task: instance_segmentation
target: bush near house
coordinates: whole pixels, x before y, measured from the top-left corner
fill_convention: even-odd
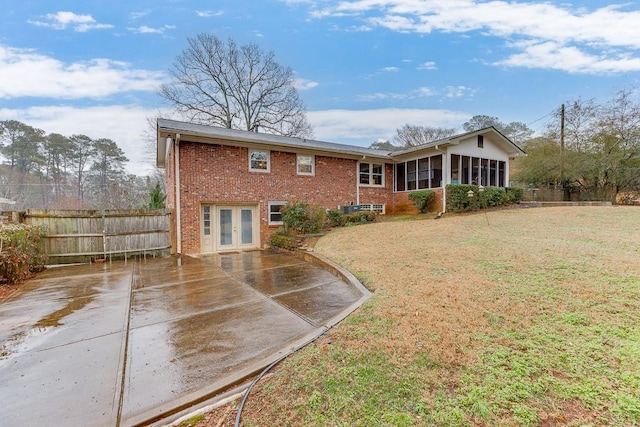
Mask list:
[[[497,187],[485,187],[481,193],[477,185],[451,184],[446,186],[447,206],[447,210],[451,212],[460,212],[475,211],[482,208],[503,206],[516,203],[522,200],[523,194],[523,189],[514,187],[505,188]],[[473,196],[469,198],[469,191],[473,191]]]
[[[377,213],[373,211],[362,211],[346,214],[339,210],[328,210],[325,215],[324,209],[319,206],[312,207],[306,202],[301,201],[288,204],[281,210],[283,222],[283,226],[269,237],[269,246],[291,250],[295,250],[303,246],[304,242],[308,235],[317,233],[321,231],[325,224],[331,227],[341,227],[362,224],[376,221],[377,217]]]
[[[300,234],[309,234],[321,232],[325,222],[325,211],[320,205],[312,206],[304,201],[295,201],[288,203],[282,208],[281,213],[285,231]]]
[[[279,229],[278,231],[272,234],[269,238],[269,246],[274,247],[290,250],[296,250],[302,245],[302,241],[299,236],[294,236],[287,234],[283,229]]]
[[[43,227],[39,226],[32,226],[20,224],[5,226],[0,229],[0,283],[10,284],[25,278],[31,273],[43,271],[46,259],[45,255],[41,253],[41,244],[45,231]]]
[[[420,190],[409,193],[408,197],[413,203],[416,208],[422,213],[427,213],[429,209],[429,206],[434,199],[435,201],[435,192],[431,190]]]
[[[327,213],[328,222],[331,227],[341,227],[345,226],[361,224],[371,222],[375,222],[377,219],[377,213],[373,211],[364,211],[354,212],[350,214],[345,214],[339,210],[329,210]]]

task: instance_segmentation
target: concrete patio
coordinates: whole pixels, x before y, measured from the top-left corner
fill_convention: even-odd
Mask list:
[[[226,388],[257,372],[293,349],[321,334],[361,304],[370,294],[350,274],[323,260],[311,263],[292,256],[261,251],[236,254],[142,260],[55,268],[49,269],[27,284],[0,305],[0,398],[3,403],[3,425],[130,426],[148,423],[210,398]]]

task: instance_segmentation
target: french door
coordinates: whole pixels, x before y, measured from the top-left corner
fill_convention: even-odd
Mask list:
[[[256,206],[226,206],[202,205],[201,252],[205,253],[210,252],[217,252],[250,249],[259,247],[259,224]]]

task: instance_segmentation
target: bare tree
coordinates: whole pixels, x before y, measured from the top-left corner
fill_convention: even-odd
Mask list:
[[[516,144],[521,145],[526,141],[531,138],[534,133],[535,132],[522,122],[516,122],[504,123],[497,118],[499,117],[483,115],[476,115],[463,124],[463,129],[467,132],[471,132],[492,126]]]
[[[264,53],[256,44],[238,46],[231,39],[226,43],[213,35],[202,33],[193,38],[188,38],[188,46],[176,59],[171,73],[175,81],[161,86],[160,95],[173,104],[175,108],[193,122],[251,131],[259,130],[269,133],[291,136],[308,137],[312,136],[312,129],[306,118],[306,109],[294,86],[292,69],[277,64],[273,52]]]
[[[386,140],[380,139],[370,145],[369,148],[384,151],[391,152],[401,150],[405,147],[400,147],[396,145],[394,145],[390,142]]]
[[[596,103],[594,99],[585,100],[578,99],[573,101],[567,102],[565,112],[565,148],[580,152],[586,152],[591,151],[595,148],[593,145],[593,135],[598,132],[598,123],[599,117],[602,107]],[[559,107],[553,114],[555,118],[547,128],[546,136],[551,139],[558,141],[560,140],[561,116],[561,108]]]
[[[86,180],[85,172],[92,161],[96,153],[94,142],[91,138],[85,135],[78,134],[76,135],[72,135],[69,139],[72,145],[71,161],[74,168],[74,176],[77,182],[78,191],[77,196],[82,203],[84,199],[85,182]]]
[[[455,134],[456,129],[452,128],[443,128],[406,124],[400,128],[396,129],[396,133],[394,136],[394,142],[399,145],[406,147],[410,147],[417,146],[449,137]]]

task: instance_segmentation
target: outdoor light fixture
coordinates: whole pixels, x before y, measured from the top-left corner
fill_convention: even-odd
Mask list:
[[[469,198],[473,198],[474,196],[474,192],[473,190],[469,190],[467,193],[467,194]]]
[[[479,184],[478,190],[479,192],[483,192],[485,188],[484,186],[480,185]]]

